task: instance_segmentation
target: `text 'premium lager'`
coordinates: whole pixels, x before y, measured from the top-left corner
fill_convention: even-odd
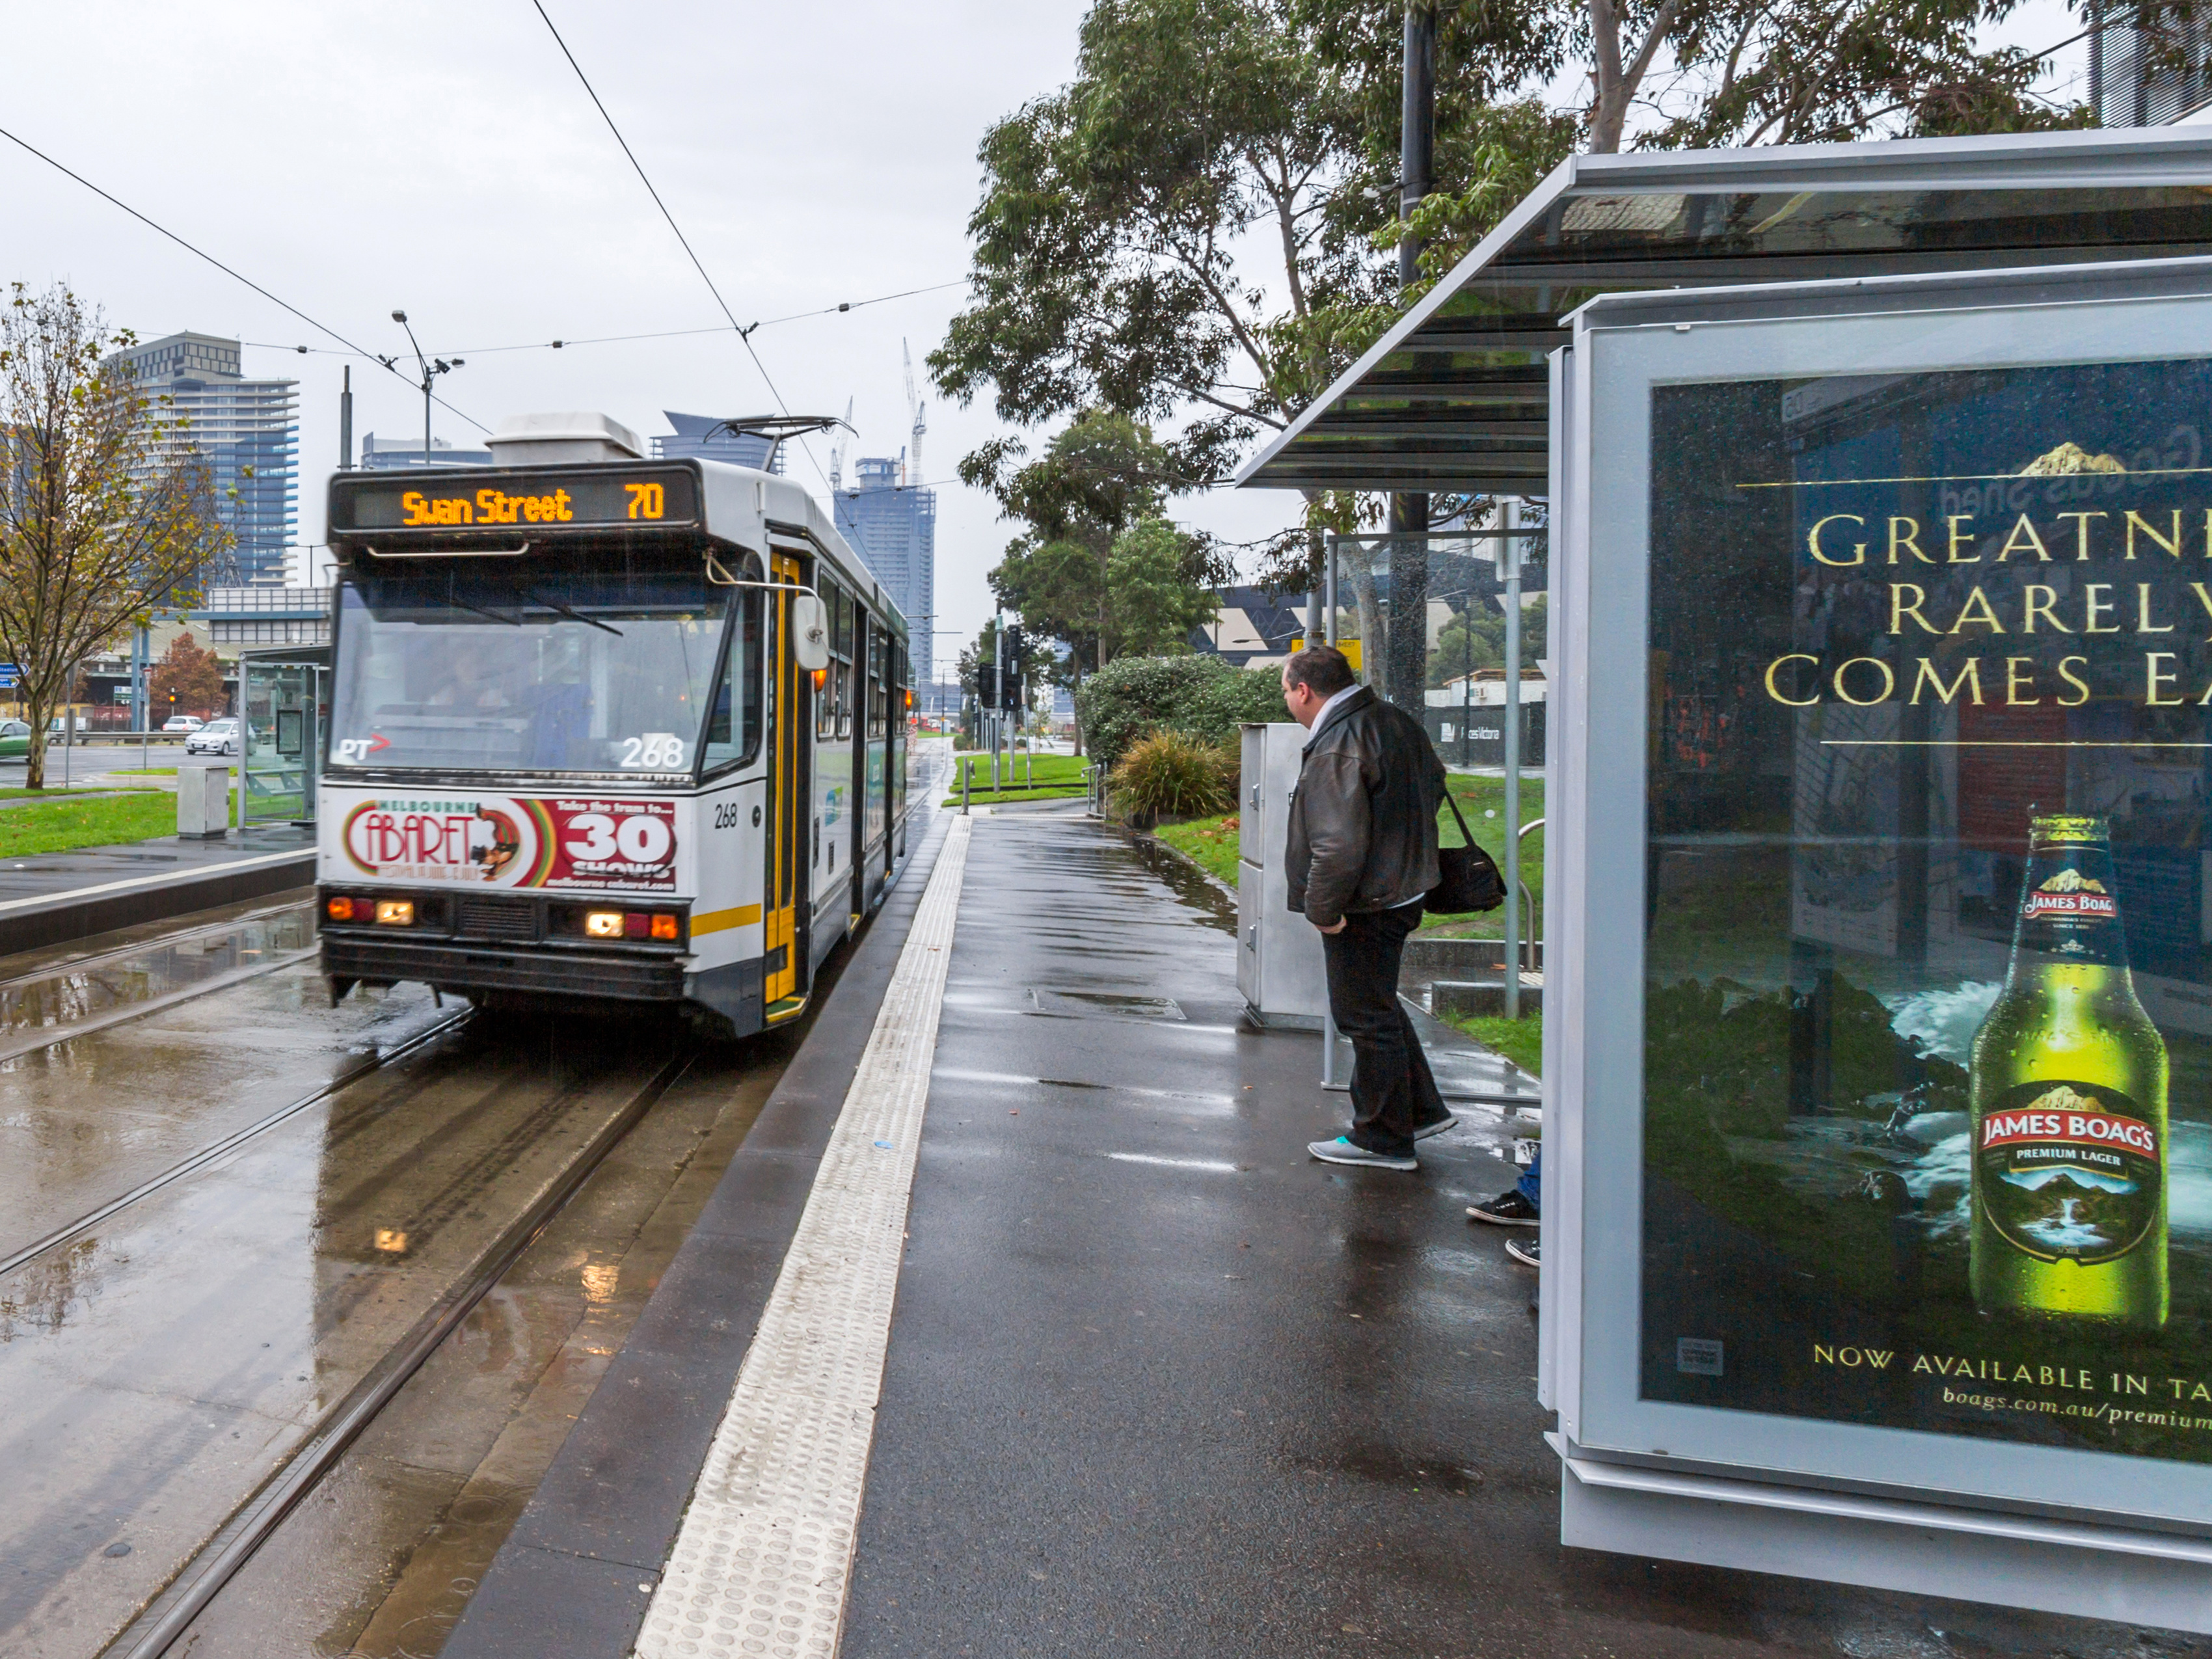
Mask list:
[[[2167,1052],[2134,991],[2114,888],[2107,825],[2100,817],[2058,816],[2034,818],[2007,982],[1975,1037],[1972,1052],[1972,1217],[1970,1280],[1982,1311],[2081,1316],[2156,1328],[2168,1311],[2166,1194]]]

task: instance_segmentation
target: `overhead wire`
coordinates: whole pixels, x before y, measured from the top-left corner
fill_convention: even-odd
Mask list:
[[[0,127],[0,136],[161,234],[328,337],[337,340],[363,358],[379,362],[387,371],[411,387],[415,384],[386,361],[362,349],[345,337],[80,174],[10,131]],[[433,398],[437,404],[483,431],[490,428],[441,398]]]
[[[564,349],[601,343],[623,343],[726,333],[727,328],[709,327],[643,332],[600,337],[571,337],[505,345],[454,349],[460,355],[479,356],[526,350]],[[963,280],[933,285],[763,319],[749,326],[756,329],[848,312],[907,297],[965,286]],[[270,342],[243,341],[246,346],[302,354],[348,356],[356,354],[320,348]]]
[[[790,408],[750,341],[750,329],[736,323],[735,316],[605,105],[539,0],[531,1],[644,185],[738,338],[783,415],[790,416]],[[802,439],[801,447],[818,473],[823,473],[820,463]]]

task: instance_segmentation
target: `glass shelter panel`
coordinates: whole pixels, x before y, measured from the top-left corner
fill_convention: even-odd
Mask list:
[[[329,669],[324,661],[303,659],[258,660],[249,655],[241,659],[241,697],[246,738],[241,750],[242,817],[245,822],[304,822],[313,818],[329,702]]]
[[[2212,477],[2201,412],[2212,406],[2212,357],[1660,384],[1651,391],[1640,1400],[2191,1462],[2212,1462]]]
[[[1338,539],[1335,636],[1362,683],[1421,718],[1431,743],[1448,768],[1494,772],[1504,766],[1507,584],[1498,562],[1499,538],[1432,532],[1422,538],[1374,535]],[[1548,620],[1544,532],[1524,522],[1514,537],[1520,548],[1521,767],[1539,774],[1544,765]],[[1419,606],[1419,629],[1399,630],[1398,612],[1413,604]],[[1528,503],[1524,514],[1541,514],[1541,503]]]

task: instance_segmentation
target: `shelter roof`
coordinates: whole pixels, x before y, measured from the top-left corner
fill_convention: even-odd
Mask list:
[[[2212,254],[2212,128],[2198,126],[1570,157],[1363,357],[1238,471],[1238,486],[1464,491],[1542,495],[1548,491],[1548,354],[1567,342],[1566,316],[1596,295],[1634,290]]]

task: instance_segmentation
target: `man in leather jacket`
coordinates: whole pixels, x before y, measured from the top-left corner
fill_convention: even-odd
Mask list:
[[[1336,1025],[1353,1045],[1352,1127],[1342,1138],[1310,1145],[1312,1156],[1326,1161],[1402,1170],[1416,1170],[1415,1141],[1453,1126],[1397,988],[1405,940],[1420,923],[1425,896],[1439,881],[1437,817],[1445,788],[1445,773],[1419,722],[1355,683],[1347,659],[1334,647],[1316,645],[1292,654],[1282,671],[1285,704],[1309,733],[1289,811],[1285,862],[1290,902],[1322,933],[1330,1009]]]

